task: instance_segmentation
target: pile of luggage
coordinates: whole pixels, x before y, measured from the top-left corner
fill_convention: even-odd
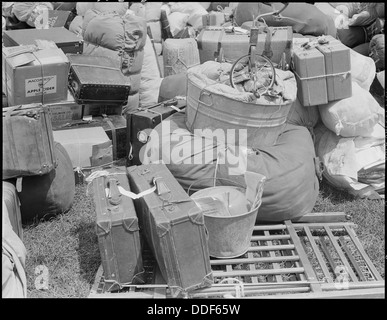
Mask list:
[[[235,60],[249,53],[253,17],[270,9],[263,3],[163,3],[157,2],[135,3],[42,3],[3,3],[2,89],[3,93],[3,192],[9,217],[5,223],[11,237],[22,239],[21,222],[54,216],[70,209],[74,200],[75,184],[87,182],[96,206],[96,230],[99,241],[105,280],[114,292],[127,284],[145,282],[141,254],[143,236],[151,248],[161,271],[175,297],[186,297],[191,290],[212,285],[212,277],[203,212],[188,192],[213,187],[214,181],[249,188],[245,172],[263,175],[265,180],[256,220],[273,222],[299,217],[313,210],[319,191],[319,181],[324,176],[329,183],[356,196],[378,199],[384,194],[385,167],[384,110],[370,93],[371,86],[384,84],[384,62],[377,47],[381,45],[381,39],[373,40],[370,58],[360,54],[337,39],[332,17],[310,4],[302,4],[313,18],[307,23],[299,16],[301,4],[293,4],[284,14],[293,17],[290,21],[267,20],[268,28],[258,33],[254,43],[257,55],[270,53],[276,79],[272,96],[256,96],[251,79],[246,78],[235,88],[231,87],[229,70]],[[13,253],[8,247],[8,258],[17,256],[22,267],[26,250],[19,240]],[[230,137],[226,134],[215,137],[214,131],[245,130],[247,135]],[[272,76],[265,70],[260,75],[263,86],[270,82]]]

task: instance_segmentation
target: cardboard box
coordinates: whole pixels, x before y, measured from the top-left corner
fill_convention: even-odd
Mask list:
[[[61,101],[56,103],[52,103],[48,104],[48,105],[53,126],[62,125],[67,123],[73,120],[78,120],[82,119],[82,105],[76,103],[70,91],[68,92],[67,100]]]
[[[91,128],[78,128],[66,130],[53,131],[54,140],[62,144],[68,153],[73,165],[73,168],[87,168],[101,165],[113,162],[112,147],[112,143],[102,127],[93,127]]]
[[[325,36],[325,40],[329,43],[317,45],[317,49],[324,55],[325,61],[325,68],[327,88],[328,97],[328,101],[332,101],[347,98],[352,96],[352,85],[351,68],[350,49],[340,42],[331,36]]]
[[[20,46],[18,47],[3,48],[2,52],[3,82],[3,89],[8,99],[8,106],[23,104],[58,102],[67,99],[68,91],[67,87],[68,83],[68,74],[70,66],[69,61],[65,54],[60,49],[54,48],[38,50],[32,46]]]
[[[89,115],[96,116],[100,116],[104,114],[109,115],[120,115],[122,114],[123,106],[115,105],[103,105],[85,104],[83,110],[83,116],[87,116]]]
[[[320,51],[315,48],[306,49],[302,47],[298,47],[293,49],[293,63],[292,68],[296,78],[297,84],[297,96],[302,105],[306,107],[316,105],[325,104],[328,102],[326,78],[325,77],[325,61],[324,56]]]

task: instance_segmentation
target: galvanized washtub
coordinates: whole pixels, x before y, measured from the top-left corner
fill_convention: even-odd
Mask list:
[[[284,88],[285,96],[272,99],[263,96],[255,102],[248,102],[247,93],[242,93],[231,87],[221,86],[215,81],[205,77],[200,71],[202,65],[188,69],[187,77],[187,93],[186,124],[189,131],[201,134],[200,130],[208,129],[212,131],[218,130],[223,130],[225,138],[229,129],[235,129],[235,141],[229,142],[238,145],[244,145],[248,147],[256,148],[264,146],[270,146],[275,144],[285,125],[287,117],[293,103],[296,99],[297,91],[296,81],[293,74],[289,71],[284,71],[276,69],[276,74]],[[245,128],[245,133],[239,130]]]

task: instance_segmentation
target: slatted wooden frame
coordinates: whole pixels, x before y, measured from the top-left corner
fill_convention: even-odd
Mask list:
[[[251,241],[251,245],[246,253],[240,257],[231,259],[211,259],[211,264],[215,281],[211,287],[196,290],[190,294],[189,298],[225,298],[229,297],[248,298],[384,298],[384,281],[363,248],[354,230],[355,224],[348,222],[335,221],[338,214],[328,215],[322,219],[322,215],[306,216],[298,221],[286,221],[281,224],[255,225]],[[119,293],[107,293],[104,288],[102,267],[98,270],[95,283],[88,297],[135,298],[170,298],[169,290],[162,278],[155,263],[149,251],[144,253],[149,280],[145,285],[130,286]],[[327,217],[336,222],[326,222]]]

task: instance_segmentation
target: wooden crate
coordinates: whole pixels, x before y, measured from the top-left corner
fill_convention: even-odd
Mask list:
[[[354,230],[355,224],[345,221],[345,215],[341,213],[307,215],[293,222],[288,220],[280,224],[259,224],[254,227],[251,245],[247,253],[237,258],[229,259],[220,259],[210,258],[214,277],[214,283],[211,287],[196,290],[191,293],[189,298],[344,298],[384,298],[384,281],[365,252]],[[104,284],[102,267],[98,270],[95,283],[88,297],[97,298],[170,298],[169,289],[162,278],[150,252],[148,248],[144,252],[145,268],[149,278],[145,285],[139,285],[129,286],[115,293],[108,293]]]

